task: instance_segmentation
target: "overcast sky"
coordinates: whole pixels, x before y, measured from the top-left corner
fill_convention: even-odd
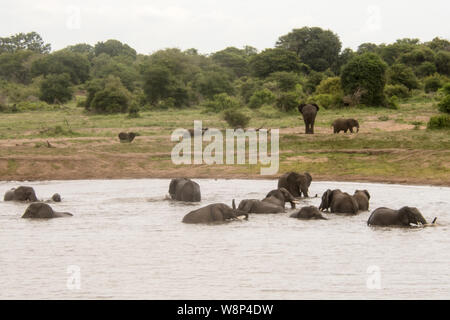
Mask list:
[[[428,41],[437,36],[450,39],[450,1],[446,0],[411,1],[401,0],[372,1],[360,0],[335,1],[315,0],[306,1],[286,0],[267,1],[263,0],[147,0],[109,1],[81,0],[43,0],[35,1],[13,0],[7,1],[1,0],[0,9],[0,36],[3,37],[22,32],[36,31],[56,50],[71,44],[82,43],[92,44],[109,39],[116,39],[128,44],[140,53],[150,53],[156,50],[169,47],[177,47],[181,49],[196,48],[202,53],[209,53],[231,46],[241,47],[249,44],[260,50],[273,46],[279,36],[287,33],[293,29],[305,26],[316,26],[331,30],[339,35],[344,47],[356,49],[358,45],[365,42],[388,43],[400,38],[411,37],[418,38],[422,41]]]

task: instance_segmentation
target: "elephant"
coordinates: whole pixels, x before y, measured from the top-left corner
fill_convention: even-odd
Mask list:
[[[131,143],[134,139],[136,137],[136,133],[132,132],[127,133],[125,132],[120,132],[118,136],[121,143]]]
[[[369,209],[369,205],[370,195],[368,191],[366,190],[356,190],[354,193],[353,197],[356,201],[358,205],[358,209],[361,211],[368,211]]]
[[[354,198],[347,193],[343,192],[339,189],[332,190],[328,189],[322,196],[322,200],[320,205],[319,210],[325,211],[330,209],[331,213],[340,213],[357,214],[359,209],[358,204]]]
[[[238,217],[243,216],[248,220],[248,213],[236,209],[235,202],[233,198],[232,204],[232,208],[227,205],[223,203],[219,203],[211,204],[201,208],[192,211],[185,215],[182,220],[183,223],[195,224],[196,223],[215,223],[229,221],[238,219]]]
[[[174,200],[190,202],[201,202],[201,195],[200,188],[199,184],[187,178],[178,178],[176,179],[172,179],[169,186],[169,193],[172,199]]]
[[[6,192],[4,197],[4,201],[29,201],[33,202],[38,201],[34,190],[32,187],[24,186],[20,186],[17,188],[13,188]]]
[[[36,202],[31,204],[30,204],[23,215],[22,218],[36,218],[45,219],[52,218],[65,217],[74,216],[70,213],[66,212],[57,212],[52,209],[48,204],[40,202]]]
[[[209,128],[203,128],[202,127],[201,132],[199,130],[195,131],[195,130],[191,128],[192,129],[188,129],[189,135],[190,133],[191,138],[193,138],[195,134],[195,132],[198,132],[199,135],[203,136],[204,134],[208,129]]]
[[[359,123],[357,120],[350,118],[348,119],[340,118],[335,120],[332,124],[334,131],[335,134],[341,132],[339,131],[344,131],[345,134],[348,130],[352,133],[353,133],[353,129],[354,127],[358,128],[356,132],[359,132]]]
[[[329,220],[323,216],[320,212],[318,208],[314,206],[307,206],[303,207],[289,216],[292,218],[303,219],[307,220],[308,219],[316,219]]]
[[[57,193],[56,193],[52,196],[51,200],[52,198],[52,201],[57,202],[61,202],[61,196]]]
[[[308,189],[311,183],[312,179],[311,175],[307,171],[301,174],[294,172],[289,172],[284,174],[279,178],[278,183],[278,188],[284,188],[288,190],[295,198],[299,197],[303,194],[304,197],[308,197]]]
[[[318,112],[319,108],[318,104],[313,103],[311,104],[300,104],[298,107],[299,112],[302,114],[304,120],[305,126],[305,134],[314,134],[314,124],[317,112]]]
[[[368,225],[381,226],[410,226],[410,224],[418,224],[427,225],[427,222],[420,212],[417,208],[413,207],[404,206],[398,210],[394,210],[389,208],[383,207],[378,208],[373,211],[369,218],[367,222]],[[435,217],[433,225],[436,219]]]
[[[285,212],[285,203],[288,202],[291,204],[291,208],[295,208],[295,198],[284,188],[280,188],[275,190],[270,191],[267,195],[263,200],[251,199],[247,199],[243,200],[239,203],[238,210],[248,213],[260,213],[264,214],[281,213]]]

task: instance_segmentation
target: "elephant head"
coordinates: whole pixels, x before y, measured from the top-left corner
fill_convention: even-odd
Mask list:
[[[355,127],[357,128],[357,132],[359,132],[359,122],[357,120],[353,119],[348,119],[348,124],[350,128]]]
[[[23,201],[29,201],[33,202],[38,201],[37,197],[33,188],[31,187],[23,186],[21,186],[14,190],[14,192],[18,200]]]
[[[421,223],[421,224],[426,226],[427,222],[418,209],[414,207],[410,207],[406,206],[401,208],[398,212],[401,223],[408,226],[411,224],[416,224]]]
[[[328,210],[331,206],[332,201],[334,196],[336,192],[342,192],[338,189],[334,189],[336,190],[327,189],[322,196],[321,205],[320,203],[319,210],[324,211]]]
[[[285,202],[289,202],[291,204],[291,208],[294,209],[295,207],[295,199],[289,191],[285,188],[281,188],[279,189],[281,196],[282,194],[283,199],[279,199]]]
[[[315,107],[316,109],[316,113],[319,109],[319,106],[316,104],[315,103],[307,104],[302,103],[302,105],[301,103],[298,107],[298,111],[303,114],[303,108],[308,105],[311,105]]]
[[[363,189],[365,190],[355,190],[354,194],[362,193],[366,195],[368,200],[370,200],[370,195],[368,191],[369,190]]]
[[[232,210],[228,210],[224,212],[224,218],[227,219],[236,219],[240,216],[245,216],[245,219],[248,220],[248,213],[240,210],[238,209],[236,209],[235,199],[233,199],[232,202]]]

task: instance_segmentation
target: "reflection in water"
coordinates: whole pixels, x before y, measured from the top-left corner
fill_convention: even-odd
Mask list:
[[[430,222],[437,215],[439,225],[432,228],[376,228],[365,225],[371,212],[365,212],[355,216],[326,215],[330,220],[303,221],[289,218],[290,208],[286,214],[264,215],[251,215],[248,220],[219,225],[189,225],[180,223],[186,212],[214,202],[222,202],[231,206],[231,199],[262,198],[277,185],[277,181],[227,180],[199,180],[202,192],[202,202],[195,205],[165,200],[170,179],[152,180],[105,180],[34,182],[25,184],[33,186],[39,198],[49,198],[55,192],[62,194],[63,202],[52,205],[55,210],[72,212],[75,217],[42,221],[32,221],[19,218],[27,208],[25,204],[0,202],[0,298],[64,298],[232,299],[407,298],[450,298],[450,255],[448,234],[450,198],[450,188],[437,187],[327,182],[312,182],[310,194],[319,194],[319,198],[301,200],[303,205],[319,205],[321,194],[327,189],[339,188],[352,194],[355,189],[368,189],[371,194],[370,209],[385,206],[397,209],[404,205],[416,206]],[[367,282],[374,265],[379,268],[382,289],[368,289]],[[67,283],[74,276],[69,271],[78,266],[80,271],[80,290]],[[0,183],[0,195],[10,188],[20,183]]]

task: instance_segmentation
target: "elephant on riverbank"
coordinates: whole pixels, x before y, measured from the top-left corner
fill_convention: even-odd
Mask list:
[[[174,200],[190,202],[197,202],[201,201],[201,195],[200,188],[199,184],[195,182],[190,179],[184,178],[178,178],[176,179],[172,179],[169,186],[169,193],[172,199]]]
[[[121,143],[131,143],[134,139],[136,137],[136,133],[132,132],[127,133],[125,132],[120,132],[118,135],[119,139]]]
[[[361,211],[368,211],[369,209],[369,205],[370,195],[368,191],[366,190],[356,190],[354,193],[353,197],[357,203],[358,205],[358,209]]]
[[[303,194],[304,197],[308,197],[308,189],[312,181],[312,177],[307,171],[302,174],[294,172],[289,172],[284,174],[279,178],[278,183],[278,188],[284,188],[288,190],[291,194],[291,195],[295,197],[299,197]]]
[[[239,203],[238,210],[248,213],[272,214],[277,213],[281,213],[285,212],[285,203],[288,202],[291,204],[291,208],[295,208],[295,198],[284,188],[280,188],[275,190],[270,191],[267,195],[263,200],[253,199],[247,199],[243,200]]]
[[[291,218],[303,219],[307,220],[312,219],[316,219],[329,220],[323,216],[317,207],[313,206],[305,206],[307,207],[303,207],[299,210],[290,215]]]
[[[357,128],[357,132],[359,132],[359,123],[357,120],[350,118],[348,119],[340,118],[335,120],[332,124],[334,133],[339,133],[340,131],[344,131],[344,133],[348,133],[346,132],[349,131],[353,134],[353,128]]]
[[[48,204],[40,202],[36,202],[31,204],[30,204],[23,215],[22,218],[28,218],[45,219],[63,217],[68,217],[73,215],[71,213],[54,211]]]
[[[232,205],[232,209],[227,205],[223,203],[219,203],[211,204],[201,208],[192,211],[185,215],[181,222],[193,224],[198,223],[213,223],[229,221],[235,220],[241,216],[245,216],[245,219],[248,219],[248,214],[237,209],[236,210],[235,202],[233,199]]]
[[[36,194],[33,188],[32,187],[24,186],[20,186],[17,188],[13,188],[7,191],[4,196],[4,201],[29,201],[33,202],[38,201]]]
[[[409,226],[412,224],[418,225],[420,222],[423,226],[428,223],[417,208],[405,206],[398,210],[382,207],[375,209],[370,216],[367,222],[368,225],[381,226]]]
[[[314,134],[314,124],[317,113],[319,109],[318,105],[314,103],[310,104],[300,104],[298,107],[299,112],[302,114],[305,125],[305,134]]]
[[[322,200],[318,210],[327,211],[329,208],[331,213],[338,213],[357,214],[359,209],[358,204],[352,196],[347,193],[343,192],[339,189],[332,190],[328,189],[322,196]]]

